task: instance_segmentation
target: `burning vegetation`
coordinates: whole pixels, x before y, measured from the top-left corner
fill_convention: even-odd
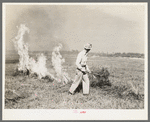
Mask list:
[[[62,47],[62,45],[60,44],[54,48],[54,49],[52,53],[52,62],[53,68],[54,68],[56,73],[56,77],[53,76],[55,75],[50,74],[47,68],[46,67],[46,61],[47,59],[45,55],[44,54],[40,54],[37,58],[37,60],[31,57],[29,57],[28,50],[28,44],[25,43],[23,39],[23,37],[25,33],[29,33],[29,27],[28,29],[25,25],[21,24],[18,31],[18,35],[15,37],[14,42],[13,40],[16,49],[19,55],[19,63],[16,69],[15,75],[21,74],[26,75],[36,76],[40,79],[43,78],[47,78],[58,81],[59,82],[67,83],[70,79],[68,76],[69,75],[65,72],[64,71],[64,67],[63,69],[62,65],[65,61],[62,57],[59,51]]]
[[[52,54],[52,65],[56,73],[56,76],[58,80],[56,81],[61,82],[62,82],[66,84],[71,80],[69,77],[67,72],[65,72],[65,70],[63,66],[62,65],[65,61],[65,60],[60,53],[60,49],[62,48],[62,44],[60,44],[54,48]]]

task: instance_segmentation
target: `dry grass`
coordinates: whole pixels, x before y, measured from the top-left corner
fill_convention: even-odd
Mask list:
[[[82,91],[83,90],[79,90],[75,95],[68,95],[68,91],[71,85],[71,82],[65,86],[63,86],[55,81],[51,81],[48,79],[42,79],[40,80],[35,77],[26,76],[20,75],[13,76],[15,67],[17,65],[10,63],[6,64],[5,83],[5,108],[8,109],[143,109],[144,107],[144,60],[136,60],[120,58],[102,58],[104,57],[99,58],[95,58],[90,58],[88,63],[90,68],[95,67],[103,67],[107,68],[110,74],[109,78],[109,82],[112,85],[103,85],[95,87],[90,86],[90,94],[87,96],[83,96]],[[74,79],[75,73],[75,58],[70,58],[68,56],[64,65],[66,67],[69,74],[72,79]],[[47,62],[49,70],[51,70],[50,62]]]

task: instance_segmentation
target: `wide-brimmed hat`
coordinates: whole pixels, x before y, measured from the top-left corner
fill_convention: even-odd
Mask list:
[[[92,49],[92,44],[88,43],[84,45],[84,48],[87,49]]]

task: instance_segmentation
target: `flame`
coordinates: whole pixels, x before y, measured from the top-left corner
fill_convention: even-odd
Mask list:
[[[28,51],[28,45],[24,43],[23,39],[23,35],[27,32],[29,33],[29,30],[25,25],[21,24],[19,29],[18,34],[15,38],[15,40],[13,40],[16,50],[17,50],[20,57],[19,58],[18,70],[21,71],[21,70],[24,71],[27,69],[28,69],[28,62],[29,58]]]
[[[56,73],[57,78],[56,78],[51,74],[49,73],[47,68],[46,67],[46,60],[47,60],[46,56],[43,55],[45,54],[41,54],[37,57],[37,61],[31,57],[29,57],[28,52],[28,44],[26,43],[24,43],[23,37],[26,32],[29,33],[29,27],[28,29],[25,25],[21,24],[19,28],[18,35],[16,36],[14,42],[13,40],[16,49],[20,57],[19,58],[18,70],[21,71],[25,71],[29,70],[31,74],[32,73],[36,73],[41,80],[42,77],[49,76],[55,80],[57,80],[59,82],[68,83],[68,82],[70,79],[67,73],[62,65],[65,61],[65,60],[60,53],[60,49],[62,48],[62,44],[60,44],[53,49],[52,56],[52,64]]]
[[[39,78],[41,79],[41,78],[46,76],[48,73],[46,66],[46,58],[42,53],[39,57],[38,55],[37,62],[32,58],[30,58],[30,70],[33,74],[34,73],[38,74]]]
[[[61,79],[62,69],[62,65],[65,61],[62,57],[60,53],[60,49],[62,48],[62,44],[60,44],[54,48],[52,54],[52,64],[55,70],[57,77]]]
[[[62,65],[65,61],[65,60],[60,53],[61,47],[62,49],[62,44],[58,43],[60,44],[54,48],[52,54],[52,66],[53,66],[56,73],[58,80],[59,78],[58,82],[62,82],[62,81],[66,83],[69,83],[67,82],[71,79],[68,77],[68,75],[67,71],[66,73],[64,67]]]
[[[29,32],[29,27],[28,29],[25,25],[21,24],[19,28],[18,35],[16,36],[14,42],[13,40],[16,50],[17,50],[20,57],[19,58],[18,70],[21,71],[26,71],[27,69],[32,73],[36,73],[39,77],[40,78],[47,76],[49,76],[54,79],[56,80],[56,79],[53,75],[49,73],[47,68],[46,67],[46,56],[45,56],[42,54],[37,57],[37,61],[36,61],[32,58],[33,57],[29,58],[28,51],[28,44],[25,44],[23,40],[23,37],[26,32],[30,33]]]

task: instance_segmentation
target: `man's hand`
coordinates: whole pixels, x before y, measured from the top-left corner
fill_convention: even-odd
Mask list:
[[[87,72],[89,73],[93,73],[88,69]]]
[[[88,73],[92,73],[89,69]]]
[[[88,65],[86,65],[86,69],[88,73],[92,73],[91,72],[89,68]]]
[[[92,73],[90,70],[82,70],[82,72],[83,74]]]

